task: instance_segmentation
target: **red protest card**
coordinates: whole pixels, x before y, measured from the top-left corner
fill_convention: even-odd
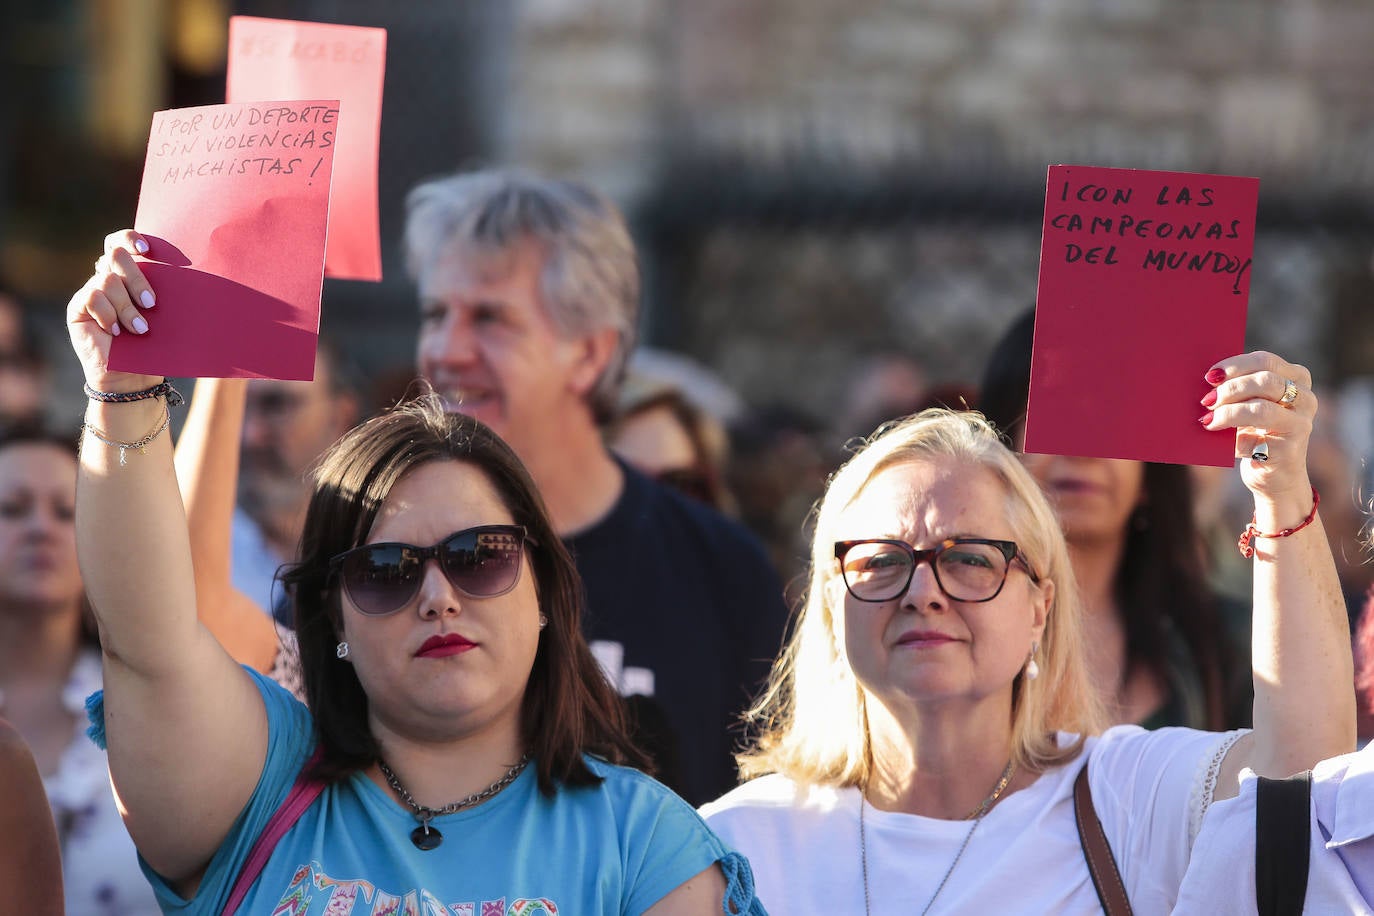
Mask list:
[[[1234,432],[1204,430],[1196,419],[1204,413],[1199,401],[1211,387],[1202,378],[1214,361],[1243,352],[1259,179],[1213,175],[1060,165],[1049,167],[1025,442],[1027,452],[1231,467],[1234,459]]]
[[[338,102],[330,100],[230,104],[155,112],[134,228],[151,243],[140,266],[158,298],[147,335],[122,334],[113,340],[109,365],[116,370],[189,377],[263,377],[306,381],[313,377]]]
[[[230,18],[226,101],[241,102],[285,98],[339,98],[341,126],[331,200],[325,272],[333,278],[381,281],[382,273],[378,207],[378,155],[387,34],[385,29],[235,16]]]

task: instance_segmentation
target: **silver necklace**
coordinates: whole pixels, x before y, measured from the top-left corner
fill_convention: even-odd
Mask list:
[[[418,804],[383,760],[378,759],[378,765],[388,784],[411,810],[420,823],[410,834],[411,841],[418,849],[429,851],[438,847],[443,841],[443,834],[430,823],[434,818],[454,813],[476,805],[496,795],[514,781],[530,761],[529,755],[525,755],[500,778],[489,786],[462,799],[436,809]]]
[[[976,829],[990,809],[1007,787],[1015,771],[1015,759],[1009,761],[992,791],[964,820],[973,820],[971,825],[962,842],[954,859],[939,883],[934,893],[921,912],[921,916],[927,916],[962,857],[969,844]],[[865,916],[871,916],[870,891],[866,847],[865,811],[867,805],[865,793],[861,788],[859,820],[862,871],[864,891]]]

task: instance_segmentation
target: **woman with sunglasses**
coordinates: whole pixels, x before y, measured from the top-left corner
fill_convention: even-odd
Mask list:
[[[320,461],[297,564],[286,578],[295,598],[307,706],[256,671],[236,665],[196,619],[194,571],[167,438],[163,380],[107,368],[112,335],[150,331],[152,292],[134,260],[141,237],[123,231],[108,237],[100,268],[69,303],[68,324],[90,396],[78,490],[78,551],[102,634],[106,687],[91,716],[108,744],[111,773],[145,869],[164,907],[194,912],[388,912],[654,914],[758,913],[746,862],[721,843],[687,805],[649,778],[617,764],[633,758],[616,699],[578,630],[580,584],[522,464],[487,428],[426,399],[371,420],[344,436]]]
[[[1261,352],[1222,360],[1209,373],[1217,392],[1208,427],[1237,430],[1237,453],[1248,456],[1260,440],[1267,443],[1269,461],[1243,460],[1240,473],[1255,497],[1254,537],[1256,726],[1253,732],[1216,733],[1178,728],[1150,732],[1129,724],[1100,733],[1104,712],[1088,678],[1080,608],[1063,533],[1035,479],[979,414],[929,410],[883,428],[833,476],[817,513],[808,598],[767,691],[753,712],[761,737],[741,759],[743,776],[756,778],[702,809],[713,828],[751,858],[762,902],[776,913],[1097,913],[1110,897],[1115,915],[1123,895],[1139,914],[1169,913],[1188,862],[1192,838],[1209,802],[1234,795],[1241,769],[1282,776],[1354,747],[1350,652],[1339,588],[1303,458],[1315,408],[1306,370]],[[1074,787],[1083,773],[1106,843],[1076,829]],[[1084,850],[1119,866],[1119,882],[1102,863],[1101,900]]]

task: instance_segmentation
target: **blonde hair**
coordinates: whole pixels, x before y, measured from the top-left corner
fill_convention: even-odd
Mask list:
[[[1038,679],[1015,678],[1012,705],[1012,755],[1019,766],[1039,772],[1076,756],[1083,736],[1100,731],[1106,716],[1087,676],[1082,631],[1082,613],[1065,542],[1054,512],[1035,481],[980,413],[932,409],[880,427],[832,477],[816,511],[808,593],[787,645],[774,666],[767,689],[747,715],[759,737],[737,758],[743,778],[776,771],[798,782],[850,786],[868,782],[872,759],[863,690],[837,643],[844,590],[834,585],[838,570],[833,549],[838,518],[878,473],[902,463],[946,459],[989,469],[1004,484],[1006,516],[1020,550],[1041,579],[1053,581],[1055,589],[1041,641]],[[1058,731],[1078,733],[1079,741],[1060,748]]]

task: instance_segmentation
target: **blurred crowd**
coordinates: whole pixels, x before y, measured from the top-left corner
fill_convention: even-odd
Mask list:
[[[1249,570],[1234,545],[1249,512],[1246,491],[1230,471],[1090,458],[1023,455],[1023,461],[1059,513],[1085,610],[1089,672],[1113,722],[1220,730],[1250,725]],[[749,400],[687,354],[640,347],[625,361],[623,380],[596,412],[599,434],[617,461],[736,522],[761,542],[779,575],[789,607],[796,607],[808,568],[813,509],[832,474],[861,442],[890,422],[929,407],[978,408],[1019,451],[1029,381],[1033,312],[1012,320],[975,380],[931,378],[919,354],[897,348],[867,353],[853,366],[842,409],[832,418]],[[0,712],[29,744],[53,808],[64,856],[88,843],[84,861],[99,861],[102,828],[118,820],[105,786],[102,758],[81,736],[85,726],[82,701],[98,679],[98,645],[75,559],[76,416],[63,415],[52,393],[47,348],[31,331],[31,316],[17,295],[0,285]],[[309,474],[320,455],[346,431],[406,391],[417,371],[410,366],[367,378],[325,329],[313,382],[252,381],[246,385],[231,536],[232,585],[289,630],[294,618],[277,573],[295,558],[310,491]],[[1366,456],[1352,452],[1360,401],[1337,387],[1318,390],[1323,409],[1312,438],[1308,462],[1344,591],[1355,655],[1362,744],[1374,739],[1374,574],[1367,548],[1371,480]],[[662,734],[664,709],[631,703],[632,717],[657,757],[661,776],[696,804],[729,788],[729,777],[693,776],[693,750]],[[506,433],[549,500],[554,523],[579,559],[595,555],[586,524],[600,517],[570,497],[559,502],[556,474],[528,453],[554,446],[528,443],[514,425]],[[626,698],[668,696],[664,675],[623,663],[624,642],[591,632],[591,648]],[[79,887],[68,877],[67,898],[134,899],[145,890],[139,877],[83,870]],[[426,360],[422,331],[419,368],[442,390],[443,365]],[[784,631],[777,626],[762,637],[763,653],[780,646]],[[560,524],[579,510],[589,517]]]

